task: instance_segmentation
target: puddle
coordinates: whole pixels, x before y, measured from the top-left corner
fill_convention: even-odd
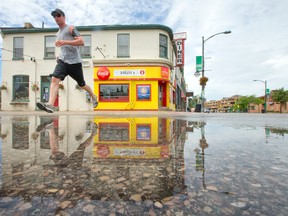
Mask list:
[[[0,213],[2,215],[149,215],[285,215],[288,210],[286,206],[288,199],[288,129],[283,122],[269,124],[261,119],[253,121],[245,121],[241,118],[233,122],[231,118],[191,118],[187,117],[171,118],[153,116],[125,117],[76,115],[46,116],[1,116]]]

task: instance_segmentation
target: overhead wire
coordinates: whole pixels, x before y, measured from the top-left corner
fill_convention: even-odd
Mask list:
[[[8,52],[12,52],[12,53],[24,56],[29,57],[32,62],[36,62],[36,58],[33,56],[20,53],[18,53],[13,50],[9,50],[4,48],[0,48],[0,49]],[[0,57],[1,58],[2,58],[2,54]]]

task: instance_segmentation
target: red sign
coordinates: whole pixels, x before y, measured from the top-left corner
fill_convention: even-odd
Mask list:
[[[161,77],[163,78],[167,78],[168,80],[169,76],[169,68],[167,67],[161,67]]]
[[[110,153],[110,151],[109,146],[105,146],[107,145],[103,146],[97,146],[97,154],[103,158],[106,158]]]
[[[97,77],[101,80],[107,80],[110,76],[110,72],[108,68],[106,67],[102,67],[98,69],[97,73]]]

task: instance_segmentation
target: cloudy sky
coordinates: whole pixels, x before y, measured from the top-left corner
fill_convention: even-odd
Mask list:
[[[54,8],[61,8],[66,14],[67,23],[75,25],[143,24],[161,24],[170,27],[174,33],[181,32],[187,32],[187,38],[185,42],[185,76],[189,91],[194,91],[195,95],[200,94],[201,90],[199,83],[199,77],[194,76],[196,68],[196,57],[201,55],[202,36],[206,39],[215,34],[231,29],[232,34],[220,34],[210,39],[205,42],[205,75],[209,78],[205,95],[208,100],[219,99],[237,94],[242,95],[253,95],[260,96],[264,94],[264,82],[253,82],[253,80],[267,80],[269,90],[283,88],[288,91],[288,0],[282,0],[173,0],[72,0],[66,1],[52,0],[1,0],[0,27],[23,27],[24,22],[30,22],[36,27],[41,27],[43,22],[45,27],[56,27],[53,19],[49,14]],[[0,38],[0,46],[2,49],[2,38]]]

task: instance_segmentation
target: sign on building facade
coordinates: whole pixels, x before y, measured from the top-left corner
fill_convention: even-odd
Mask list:
[[[184,41],[185,41],[187,36],[186,32],[181,32],[183,33],[177,33],[173,34],[173,38],[175,42],[176,46],[176,66],[184,66]]]

